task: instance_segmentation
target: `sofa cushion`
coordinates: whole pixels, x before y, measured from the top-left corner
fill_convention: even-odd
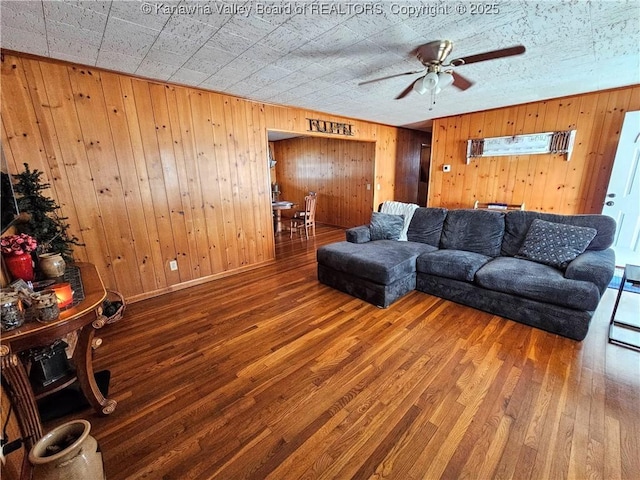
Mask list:
[[[604,250],[597,250],[587,251],[580,255],[570,263],[564,273],[565,278],[579,280],[589,281],[595,284],[602,295],[608,286],[615,272],[615,255],[613,249],[609,248]]]
[[[616,223],[614,219],[605,215],[592,214],[582,215],[566,215],[552,214],[530,211],[510,211],[506,214],[505,221],[505,228],[504,237],[501,249],[501,254],[505,256],[515,256],[518,252],[524,241],[531,224],[536,219],[540,219],[552,222],[578,226],[595,228],[598,232],[589,245],[586,250],[604,250],[608,248],[612,245],[616,228]]]
[[[562,269],[566,269],[567,265],[585,250],[597,233],[596,229],[588,227],[583,227],[551,222],[535,218],[531,225],[523,243],[516,256],[518,258],[523,258]]]
[[[392,240],[379,240],[361,244],[357,244],[344,241],[331,244],[317,248],[317,259],[318,263],[328,266],[335,270],[343,272],[381,284],[388,285],[409,274],[415,273],[416,259],[420,254],[437,249],[432,246],[414,242],[400,242]]]
[[[588,281],[575,280],[565,278],[562,272],[556,268],[527,260],[510,257],[500,257],[490,261],[476,272],[475,282],[482,287],[539,301],[576,309],[590,311],[597,307],[600,297],[600,293],[596,285]]]
[[[504,232],[504,213],[500,212],[480,210],[449,210],[445,219],[440,243],[440,247],[444,249],[463,250],[482,254],[488,256],[495,257],[499,255]]]
[[[433,252],[425,253],[418,257],[416,265],[417,272],[426,273],[443,277],[466,281],[473,281],[477,270],[493,258],[478,253],[459,250],[439,250]]]
[[[347,241],[354,243],[365,243],[371,241],[369,225],[361,225],[354,227],[350,228],[345,231],[345,237]]]
[[[404,217],[401,215],[390,214],[377,212],[373,212],[371,218],[369,227],[370,229],[370,237],[372,241],[377,240],[398,240],[402,232],[404,225]]]
[[[407,233],[407,237],[409,241],[424,243],[438,247],[440,241],[443,225],[447,214],[447,210],[443,208],[432,208],[420,207],[414,211]]]
[[[417,204],[393,201],[385,201],[380,206],[379,211],[382,213],[402,215],[404,219],[403,227],[398,240],[401,241],[407,241],[407,231],[413,216],[415,210],[420,207]]]

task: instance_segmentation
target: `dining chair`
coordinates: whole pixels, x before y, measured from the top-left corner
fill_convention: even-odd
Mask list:
[[[290,232],[290,238],[292,238],[294,230],[300,233],[303,228],[304,229],[306,238],[309,239],[309,232],[312,231],[314,237],[315,235],[315,215],[317,199],[317,196],[315,192],[309,192],[309,194],[305,196],[305,209],[303,210],[297,211],[291,219]]]

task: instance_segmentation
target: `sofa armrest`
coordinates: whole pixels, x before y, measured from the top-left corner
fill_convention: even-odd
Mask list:
[[[565,273],[566,278],[591,282],[595,284],[599,290],[601,295],[603,294],[610,282],[615,272],[615,255],[613,249],[609,249],[596,251],[597,250],[587,251],[575,258],[567,267]]]
[[[368,225],[364,225],[355,227],[346,230],[346,241],[353,243],[365,243],[371,240],[370,234],[370,230]]]

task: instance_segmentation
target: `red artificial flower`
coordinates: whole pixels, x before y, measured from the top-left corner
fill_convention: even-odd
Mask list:
[[[26,234],[22,233],[8,236],[0,239],[0,248],[2,253],[8,255],[21,255],[25,253],[29,253],[36,250],[37,246],[37,241],[32,237]]]

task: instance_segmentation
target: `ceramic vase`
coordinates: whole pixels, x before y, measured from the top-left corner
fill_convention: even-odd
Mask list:
[[[33,478],[40,480],[105,480],[102,456],[96,440],[89,434],[91,426],[87,420],[75,420],[59,426],[38,440],[29,454],[29,460],[33,467]]]
[[[25,281],[34,281],[34,276],[33,261],[31,255],[28,253],[24,253],[19,255],[4,255],[4,262],[13,280],[21,279]]]
[[[39,255],[39,267],[45,278],[56,278],[64,275],[66,267],[66,263],[61,254],[59,253],[47,253]]]

